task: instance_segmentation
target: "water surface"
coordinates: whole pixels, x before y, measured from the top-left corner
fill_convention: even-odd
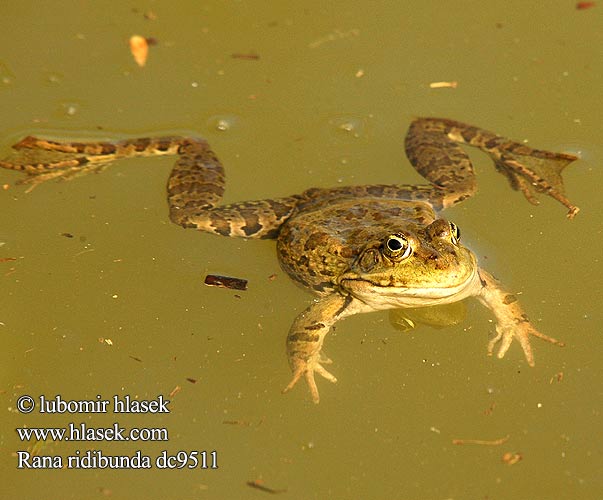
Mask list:
[[[308,2],[299,3],[194,1],[133,3],[67,1],[57,4],[24,1],[3,6],[0,47],[0,104],[2,111],[2,157],[21,136],[38,132],[57,136],[118,138],[154,134],[193,133],[207,137],[227,168],[227,202],[290,194],[312,186],[421,181],[402,154],[403,136],[412,116],[444,116],[479,125],[545,149],[579,152],[584,157],[565,174],[568,195],[583,210],[574,221],[565,220],[563,207],[548,199],[536,208],[511,191],[483,154],[473,154],[479,174],[480,194],[449,213],[484,265],[516,292],[539,329],[568,343],[564,350],[535,340],[536,367],[530,370],[515,344],[503,361],[485,356],[487,337],[494,330],[490,313],[470,300],[465,321],[442,331],[421,327],[407,335],[392,328],[387,312],[355,317],[341,323],[325,342],[339,384],[318,381],[323,401],[315,407],[301,385],[285,397],[279,392],[290,378],[283,343],[291,321],[313,298],[292,284],[278,267],[273,242],[226,239],[174,227],[168,220],[164,189],[171,159],[126,160],[102,173],[63,183],[47,183],[26,195],[16,172],[0,171],[1,271],[4,305],[0,317],[3,346],[0,442],[3,498],[39,498],[51,490],[56,498],[258,498],[269,493],[248,486],[248,480],[282,492],[282,498],[409,498],[416,499],[597,498],[603,486],[600,424],[602,396],[600,367],[601,197],[600,81],[603,7],[577,11],[574,3],[478,2]],[[217,450],[218,470],[16,470],[16,452],[34,446],[17,439],[15,427],[65,427],[71,422],[100,427],[116,422],[125,427],[167,428],[170,442],[49,442],[37,446],[37,454],[63,456],[95,449],[111,456]],[[19,414],[15,408],[19,396],[89,400],[127,395],[145,401],[177,389],[167,414]],[[207,272],[248,278],[250,290],[238,293],[203,286]],[[135,66],[126,43],[133,33],[155,38],[146,67]],[[509,440],[500,446],[453,445],[456,438],[494,440],[507,436]],[[457,88],[430,88],[431,82],[458,82]],[[502,463],[505,452],[523,457],[513,465]]]

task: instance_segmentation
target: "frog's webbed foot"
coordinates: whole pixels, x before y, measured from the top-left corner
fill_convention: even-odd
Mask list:
[[[28,186],[25,192],[29,193],[39,185],[47,181],[55,179],[62,177],[63,173],[62,171],[54,171],[41,174],[37,174],[33,175],[31,174],[24,178],[20,179],[15,183],[18,185],[26,185]]]
[[[523,350],[526,360],[530,366],[534,366],[534,359],[530,343],[530,335],[562,347],[564,343],[541,333],[533,326],[514,295],[506,292],[494,278],[481,268],[479,272],[482,287],[478,296],[479,300],[494,313],[497,322],[496,327],[496,335],[488,342],[488,354],[492,355],[496,345],[500,343],[497,354],[498,359],[504,357],[514,339],[518,341]]]
[[[78,176],[93,172],[98,172],[107,166],[114,159],[115,153],[108,154],[98,149],[103,143],[84,143],[60,142],[28,136],[12,146],[14,150],[13,154],[5,160],[0,161],[0,167],[24,172],[28,175],[16,183],[30,185],[25,192],[30,192],[40,184],[50,180],[70,180]],[[108,143],[103,144],[106,150]]]
[[[568,208],[567,218],[572,218],[579,212],[579,208],[570,202],[564,193],[563,180],[561,174],[563,169],[578,158],[573,155],[536,150],[517,143],[511,143],[511,145],[501,146],[502,152],[501,156],[495,159],[496,168],[508,178],[512,188],[521,191],[529,202],[533,204],[538,204],[537,193],[545,193],[558,201]]]
[[[567,207],[569,219],[574,217],[579,209],[565,197],[562,176],[563,168],[579,158],[573,155],[534,149],[478,127],[448,119],[436,118],[417,118],[412,123],[406,136],[406,151],[409,159],[418,172],[436,186],[445,189],[429,193],[429,200],[438,202],[445,208],[457,204],[476,192],[475,174],[469,158],[457,144],[468,144],[479,148],[490,155],[499,171],[507,177],[512,187],[523,192],[529,202],[537,204],[537,193],[547,194]]]
[[[55,170],[51,170],[41,173],[31,173],[16,182],[19,185],[29,185],[24,192],[29,193],[39,185],[47,181],[53,180],[68,181],[80,176],[93,172],[98,173],[107,167],[108,163],[101,164],[97,163],[95,164],[91,164],[84,167],[65,167]]]
[[[289,384],[281,391],[285,393],[291,390],[302,377],[304,377],[308,386],[314,403],[318,404],[320,400],[319,393],[315,380],[315,372],[333,383],[337,382],[337,378],[324,368],[321,364],[329,364],[333,362],[320,354],[307,360],[301,358],[295,358],[289,361],[293,366],[293,377]]]
[[[520,321],[504,325],[498,324],[496,328],[496,335],[488,342],[488,355],[492,355],[495,347],[500,342],[500,346],[497,353],[497,358],[503,358],[508,350],[513,340],[516,339],[522,348],[526,359],[529,365],[533,367],[535,364],[530,342],[530,335],[534,336],[546,341],[562,347],[566,344],[551,337],[543,334],[536,330],[524,314]]]

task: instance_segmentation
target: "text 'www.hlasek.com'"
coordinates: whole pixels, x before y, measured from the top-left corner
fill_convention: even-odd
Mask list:
[[[140,450],[127,454],[108,454],[99,449],[99,442],[165,442],[169,440],[168,429],[164,427],[121,427],[117,421],[105,427],[91,425],[85,422],[70,422],[63,427],[17,427],[16,432],[19,440],[27,445],[25,450],[16,451],[17,469],[149,469],[154,467],[160,469],[218,469],[217,452],[202,450],[184,450],[173,452],[163,450],[151,456]],[[16,410],[23,414],[35,413],[51,415],[76,415],[111,414],[121,415],[132,414],[170,414],[169,401],[160,395],[152,400],[139,400],[126,396],[104,399],[99,395],[93,400],[64,400],[60,395],[50,398],[41,395],[37,399],[24,394],[16,402]],[[49,442],[68,442],[87,443],[84,450],[76,450],[67,455],[55,454],[45,454],[44,449]]]

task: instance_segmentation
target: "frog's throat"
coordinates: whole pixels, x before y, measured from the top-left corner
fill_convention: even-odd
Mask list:
[[[471,272],[464,281],[455,284],[441,285],[435,284],[431,286],[402,286],[380,285],[358,275],[350,274],[345,275],[339,282],[341,288],[345,291],[374,309],[387,309],[401,307],[423,307],[456,302],[471,296],[478,295],[482,287],[478,272],[478,267],[474,266]]]

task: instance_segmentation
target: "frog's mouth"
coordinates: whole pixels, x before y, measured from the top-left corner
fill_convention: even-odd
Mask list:
[[[341,288],[363,302],[375,309],[386,309],[400,307],[419,307],[456,302],[470,296],[477,295],[482,287],[478,273],[478,268],[474,267],[471,272],[463,281],[436,283],[427,285],[419,283],[415,286],[406,284],[400,285],[373,280],[369,277],[354,273],[347,273],[341,277],[339,284]]]

